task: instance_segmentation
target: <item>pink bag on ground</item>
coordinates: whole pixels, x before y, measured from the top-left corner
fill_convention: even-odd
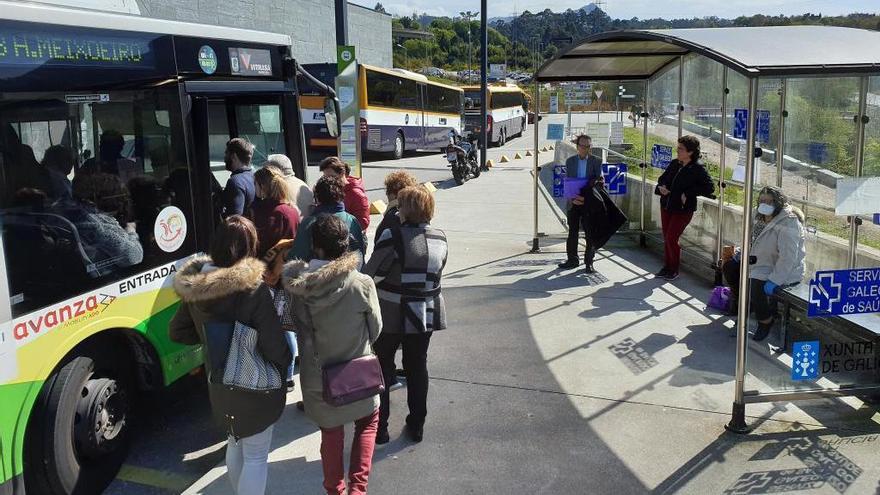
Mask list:
[[[713,289],[709,300],[707,306],[716,309],[723,311],[726,311],[728,307],[731,293],[730,288],[725,286],[715,286]]]

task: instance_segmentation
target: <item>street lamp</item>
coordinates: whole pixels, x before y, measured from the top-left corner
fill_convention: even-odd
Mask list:
[[[480,12],[474,12],[469,10],[467,11],[463,11],[459,13],[462,18],[466,20],[467,24],[468,42],[468,58],[467,56],[468,64],[468,83],[471,83],[472,74],[471,65],[472,50],[471,39],[471,23],[472,19],[478,16]]]
[[[404,68],[406,69],[408,65],[408,50],[403,45],[398,43],[398,44],[395,45],[403,50],[404,50],[405,57],[405,61]]]

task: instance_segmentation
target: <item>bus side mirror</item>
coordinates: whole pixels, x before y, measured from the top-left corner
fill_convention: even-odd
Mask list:
[[[339,104],[337,98],[327,97],[324,101],[324,116],[328,134],[335,138],[339,136],[340,132],[338,117],[339,113]]]

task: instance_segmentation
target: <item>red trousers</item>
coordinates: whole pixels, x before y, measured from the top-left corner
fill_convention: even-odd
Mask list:
[[[379,409],[369,415],[355,421],[355,427],[350,458],[349,473],[349,494],[354,495],[362,495],[367,494],[368,479],[370,474],[379,417]],[[346,494],[344,461],[343,457],[344,447],[344,425],[332,428],[321,428],[322,437],[320,449],[324,476],[324,487],[328,495],[342,495]]]
[[[692,219],[694,212],[671,212],[665,209],[661,208],[661,218],[662,230],[664,241],[664,267],[671,272],[678,273],[680,268],[681,248],[679,241],[685,229]]]

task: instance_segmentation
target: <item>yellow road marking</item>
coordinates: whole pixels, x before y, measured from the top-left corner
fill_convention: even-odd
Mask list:
[[[163,489],[176,493],[180,493],[195,482],[198,478],[198,476],[189,477],[176,473],[126,464],[124,464],[117,475],[117,479]]]

